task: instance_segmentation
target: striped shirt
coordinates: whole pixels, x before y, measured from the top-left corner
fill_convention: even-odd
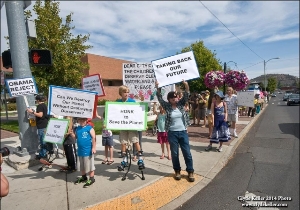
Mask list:
[[[171,124],[171,114],[173,110],[172,105],[168,102],[164,101],[161,94],[157,92],[156,94],[159,102],[166,112],[165,127],[166,132],[168,132]],[[188,99],[189,92],[184,91],[183,96],[178,102],[176,106],[182,114],[184,118],[183,123],[185,130],[186,130],[189,123],[189,117],[187,113],[185,111],[184,107]]]

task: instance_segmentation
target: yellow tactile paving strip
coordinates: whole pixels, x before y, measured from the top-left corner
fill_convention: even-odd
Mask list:
[[[85,209],[92,210],[112,210],[110,209],[119,210],[128,210],[151,209],[157,209],[165,205],[185,192],[196,184],[204,178],[200,175],[194,174],[195,182],[187,182],[187,174],[185,171],[181,171],[182,179],[179,181],[175,180],[172,175],[167,176],[162,178],[155,182],[139,190],[127,195],[95,205]]]

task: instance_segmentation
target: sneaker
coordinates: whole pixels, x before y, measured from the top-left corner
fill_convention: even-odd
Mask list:
[[[180,171],[175,171],[175,178],[176,180],[180,180],[181,178],[181,176]]]
[[[218,148],[217,149],[218,152],[222,152],[223,150],[222,146],[221,146]]]
[[[238,137],[236,132],[234,132],[233,135],[236,139]]]
[[[125,167],[128,167],[128,163],[124,161],[122,161],[120,166],[118,166],[118,171],[124,171]]]
[[[208,145],[206,149],[205,147],[205,151],[208,151],[212,149],[212,145]]]
[[[194,182],[195,181],[194,174],[193,172],[188,172],[188,181],[190,182]]]
[[[87,177],[85,180],[82,176],[80,178],[79,176],[75,182],[75,184],[79,184],[87,181]]]
[[[86,188],[92,185],[95,181],[95,179],[92,180],[90,179],[86,181],[83,187]]]
[[[140,161],[139,159],[137,164],[139,169],[140,170],[146,169],[145,168],[145,166],[143,160],[140,159]]]

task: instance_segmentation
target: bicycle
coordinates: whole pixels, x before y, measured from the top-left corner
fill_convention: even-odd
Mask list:
[[[124,171],[124,169],[125,168],[127,168],[127,170],[124,175],[123,175],[121,180],[123,181],[126,180],[126,177],[130,169],[132,160],[131,158],[132,144],[126,144],[126,146],[125,157],[127,158],[127,162],[123,169],[119,165],[118,167],[118,171]],[[143,168],[142,170],[140,169],[141,170],[141,174],[142,174],[141,180],[145,180],[144,174],[143,172]],[[122,151],[117,153],[121,153],[122,156]],[[144,151],[138,151],[141,153]]]

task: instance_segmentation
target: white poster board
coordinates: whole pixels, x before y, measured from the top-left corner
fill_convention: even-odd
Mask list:
[[[147,103],[141,103],[143,102],[138,103],[126,102],[106,102],[105,107],[105,125],[107,129],[112,130],[146,130],[147,122],[147,115],[148,107]]]
[[[135,99],[140,99],[142,95],[144,97],[144,101],[151,101],[151,96],[152,94],[155,90],[155,77],[153,68],[151,63],[123,63],[123,84],[130,88],[129,96],[130,98]]]
[[[254,105],[254,101],[255,91],[239,91],[238,93],[237,91],[238,106],[240,106],[253,107]]]
[[[101,74],[94,74],[86,77],[83,77],[82,80],[81,85],[82,83],[82,89],[85,90],[96,92],[97,92],[97,95],[101,97],[101,96],[105,96],[105,93],[102,82],[100,75]]]
[[[28,77],[30,78],[14,79],[9,79],[5,80],[7,89],[8,89],[9,94],[11,97],[15,97],[29,95],[36,94],[38,93],[35,81],[33,77]]]
[[[51,118],[48,123],[45,136],[44,139],[45,142],[48,142],[58,144],[62,144],[64,139],[64,135],[66,134],[68,128],[69,122],[69,120],[67,119],[59,119]]]
[[[48,114],[54,113],[56,115],[76,117],[89,118],[93,118],[97,104],[95,99],[98,92],[94,92],[83,90],[57,86],[53,86],[49,86],[48,107]]]
[[[153,69],[154,67],[155,76],[159,84],[159,87],[161,87],[172,84],[180,82],[182,82],[182,79],[188,80],[200,77],[196,62],[192,51],[188,51],[190,52],[183,53],[176,55],[157,60],[152,61]]]

